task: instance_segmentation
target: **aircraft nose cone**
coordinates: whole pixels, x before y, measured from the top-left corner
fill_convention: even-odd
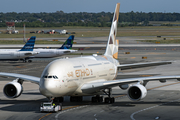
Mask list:
[[[54,87],[52,83],[53,82],[51,82],[48,80],[42,80],[45,82],[40,83],[39,89],[41,94],[43,94],[45,96],[49,97],[53,97],[53,93]]]
[[[41,78],[40,85],[39,84],[39,89],[41,93],[42,94],[47,97],[57,97],[65,95],[64,94],[64,92],[62,86],[59,81],[55,81],[52,79],[47,79]]]

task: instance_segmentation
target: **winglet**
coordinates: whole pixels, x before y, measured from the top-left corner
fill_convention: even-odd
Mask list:
[[[23,47],[20,51],[33,51],[36,38],[36,36],[32,36]]]
[[[118,54],[118,49],[116,40],[117,28],[119,15],[120,3],[117,3],[116,6],[113,19],[112,22],[111,28],[107,44],[105,54],[103,55],[112,56],[112,57],[115,56],[115,54]]]
[[[73,42],[74,38],[74,35],[73,35],[69,36],[69,37],[65,42],[59,49],[72,49]]]

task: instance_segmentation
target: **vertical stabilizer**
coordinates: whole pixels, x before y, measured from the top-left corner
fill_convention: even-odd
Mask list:
[[[116,40],[115,50],[117,50],[117,51],[114,51],[113,58],[117,59],[118,57],[118,51],[119,44],[119,40]]]
[[[32,36],[26,43],[20,51],[33,51],[36,38],[36,36]]]
[[[119,13],[120,3],[117,3],[116,6],[113,19],[112,22],[112,23],[109,36],[107,44],[105,53],[104,55],[115,57],[117,56],[118,52],[118,43],[120,43],[116,41],[117,27],[118,23]]]
[[[74,35],[71,35],[65,42],[59,49],[72,49],[73,42],[74,38]]]

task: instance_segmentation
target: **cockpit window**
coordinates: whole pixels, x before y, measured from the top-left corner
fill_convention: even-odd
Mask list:
[[[57,76],[53,76],[54,79],[58,79],[58,77]]]
[[[48,76],[48,78],[52,78],[52,76]]]
[[[44,76],[44,78],[52,78],[57,79],[59,78],[55,75],[53,76]]]

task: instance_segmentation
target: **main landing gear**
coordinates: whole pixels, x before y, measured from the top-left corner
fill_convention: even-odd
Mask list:
[[[108,92],[107,92],[104,90],[103,92],[107,95],[109,96],[107,97],[105,97],[104,102],[107,103],[114,103],[115,102],[115,98],[113,97],[111,97],[111,93],[112,89],[108,89]],[[94,104],[95,102],[98,103],[103,102],[103,97],[100,97],[100,95],[96,95],[96,97],[92,97],[92,100],[91,100]]]
[[[105,90],[103,92],[107,95],[109,96],[107,97],[106,97],[104,102],[107,103],[114,103],[115,102],[115,98],[113,97],[111,97],[111,95],[112,89],[110,88],[109,88],[107,93]]]
[[[23,59],[24,64],[25,63],[27,62],[31,63],[32,61],[33,60],[29,60]]]
[[[94,103],[98,103],[103,102],[103,97],[101,96],[100,98],[100,95],[96,95],[96,97],[92,97],[91,101]]]
[[[71,96],[70,98],[70,102],[82,102],[83,98],[82,96]]]

